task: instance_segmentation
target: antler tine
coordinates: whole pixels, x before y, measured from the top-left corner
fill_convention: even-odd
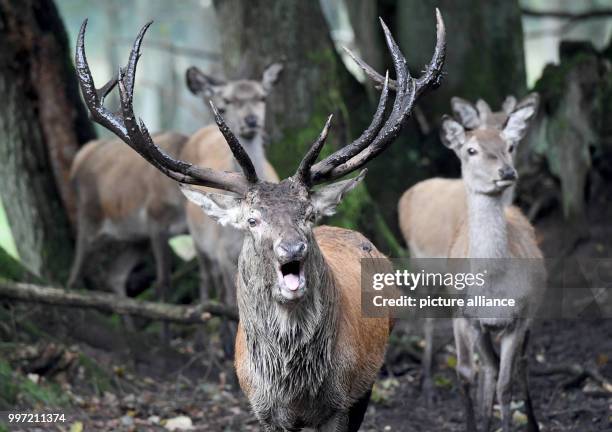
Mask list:
[[[351,50],[348,47],[344,46],[342,47],[349,56],[363,71],[369,78],[377,84],[375,88],[381,88],[383,85],[386,77],[384,77],[368,64],[360,58]],[[396,80],[390,79],[388,85],[391,90],[396,90],[397,85]]]
[[[114,89],[118,82],[119,74],[118,72],[114,77],[109,80],[104,86],[96,90],[97,95],[101,105],[104,103],[104,100],[109,93]]]
[[[323,171],[312,170],[311,174],[314,182],[322,182],[341,177],[361,167],[367,162],[385,149],[395,138],[399,133],[407,116],[409,115],[416,98],[416,81],[409,76],[405,59],[387,26],[381,20],[386,42],[392,57],[396,76],[396,93],[392,111],[384,125],[368,143],[367,141],[365,148],[348,160]],[[383,90],[388,89],[388,77],[385,77]]]
[[[310,185],[311,181],[311,169],[325,143],[329,130],[333,115],[329,115],[329,116],[320,134],[315,142],[311,146],[301,162],[296,172],[295,177],[304,184]]]
[[[417,79],[417,98],[421,92],[428,88],[436,89],[441,84],[442,74],[446,53],[446,31],[444,22],[440,10],[436,7],[436,26],[437,30],[436,39],[436,46],[431,60],[422,76]]]
[[[94,81],[86,58],[84,44],[84,36],[88,20],[84,20],[78,36],[75,60],[79,82],[87,106],[94,120],[114,133],[122,140],[163,173],[174,180],[184,183],[206,186],[235,192],[240,194],[246,192],[248,185],[244,176],[237,173],[221,172],[208,168],[198,167],[180,160],[175,160],[155,145],[144,123],[140,118],[138,122],[133,111],[133,98],[134,80],[142,42],[144,36],[151,23],[147,23],[140,31],[134,43],[127,66],[119,70],[119,74],[98,91],[95,87]],[[120,113],[113,113],[104,107],[102,103],[104,98],[118,82],[121,106]]]
[[[215,120],[220,131],[223,135],[235,158],[241,167],[246,178],[249,183],[258,183],[258,178],[254,166],[249,156],[240,143],[238,139],[229,128],[215,106],[212,101],[209,102],[214,114]]]
[[[393,60],[396,77],[393,86],[396,92],[392,111],[381,129],[377,132],[376,136],[363,146],[362,150],[347,160],[334,166],[330,163],[324,168],[320,166],[314,166],[311,175],[315,182],[328,181],[345,175],[359,168],[382,152],[399,134],[405,120],[409,115],[416,98],[422,94],[426,88],[436,88],[439,84],[445,57],[445,27],[440,13],[436,8],[437,26],[437,41],[433,56],[423,76],[418,79],[413,79],[410,75],[406,66],[406,61],[398,46],[385,23],[381,20],[386,42]],[[383,91],[391,86],[391,82],[386,75],[384,78],[363,61],[357,59],[357,63],[361,66],[371,79],[378,83],[383,83]],[[325,159],[333,162],[335,154]]]
[[[381,129],[388,96],[389,88],[388,84],[389,82],[388,72],[387,70],[382,91],[379,100],[377,108],[370,125],[362,134],[359,138],[350,144],[342,148],[313,166],[311,171],[313,176],[313,181],[326,175],[335,167],[345,162],[359,153],[367,146]]]
[[[417,79],[417,98],[425,88],[437,88],[440,84],[442,76],[442,69],[444,64],[446,52],[446,34],[445,25],[441,14],[438,8],[436,8],[436,24],[437,28],[436,45],[433,55],[422,76]],[[383,85],[385,78],[367,63],[358,57],[349,49],[345,47],[347,53],[364,72],[367,76],[379,86]],[[389,80],[389,88],[393,90],[397,90],[397,84],[396,80]]]
[[[75,62],[77,75],[85,102],[89,109],[92,119],[113,132],[123,140],[127,139],[127,132],[121,121],[109,110],[104,107],[102,103],[103,99],[112,89],[116,84],[116,77],[112,79],[104,86],[99,90],[96,89],[92,75],[86,57],[84,43],[84,37],[88,21],[86,18],[82,24],[78,36],[75,57]]]

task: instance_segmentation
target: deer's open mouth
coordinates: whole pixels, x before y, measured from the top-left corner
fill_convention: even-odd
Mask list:
[[[304,265],[303,261],[294,260],[283,264],[278,264],[277,268],[278,284],[283,297],[289,300],[293,300],[301,298],[305,291]]]
[[[502,190],[514,184],[515,182],[515,180],[495,180],[494,183],[497,188],[501,190]]]

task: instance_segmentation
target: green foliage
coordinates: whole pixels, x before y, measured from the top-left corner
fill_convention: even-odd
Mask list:
[[[6,215],[4,208],[0,202],[0,248],[4,249],[8,254],[14,258],[18,258],[18,254]]]
[[[14,281],[20,281],[26,279],[27,273],[19,262],[4,249],[0,247],[0,277]]]
[[[78,361],[80,366],[82,366],[84,370],[84,381],[93,387],[94,390],[101,396],[106,391],[112,390],[113,386],[111,378],[107,372],[103,369],[93,360],[84,354],[80,354]]]
[[[12,370],[9,364],[4,361],[0,361],[0,409],[7,409],[23,404],[29,407],[43,406],[46,407],[54,407],[65,406],[68,402],[68,398],[61,390],[57,384],[48,384],[40,385]]]

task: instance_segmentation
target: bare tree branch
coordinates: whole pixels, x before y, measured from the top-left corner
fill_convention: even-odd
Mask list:
[[[0,300],[4,298],[25,302],[80,308],[87,308],[124,315],[132,315],[157,320],[187,324],[193,324],[204,323],[213,315],[224,317],[236,321],[238,320],[238,314],[235,309],[215,302],[209,302],[193,306],[175,305],[124,298],[108,293],[67,291],[62,289],[25,283],[13,282],[0,278]]]
[[[565,19],[578,20],[602,18],[612,16],[612,9],[603,9],[591,10],[578,13],[558,10],[544,11],[535,10],[530,8],[521,8],[522,14],[534,18],[550,18]]]

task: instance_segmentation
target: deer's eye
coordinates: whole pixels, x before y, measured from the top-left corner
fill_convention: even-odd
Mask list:
[[[315,222],[316,218],[316,215],[314,211],[311,211],[307,217],[307,221],[311,222]]]
[[[254,227],[258,225],[258,220],[255,218],[249,218],[247,221],[250,227]]]
[[[477,154],[477,151],[473,148],[471,147],[467,149],[467,151],[468,155],[473,156]]]
[[[514,145],[510,145],[508,149],[508,152],[511,153],[512,153],[514,149]]]
[[[224,98],[223,99],[224,104],[228,105],[232,103],[232,101],[230,99]]]

